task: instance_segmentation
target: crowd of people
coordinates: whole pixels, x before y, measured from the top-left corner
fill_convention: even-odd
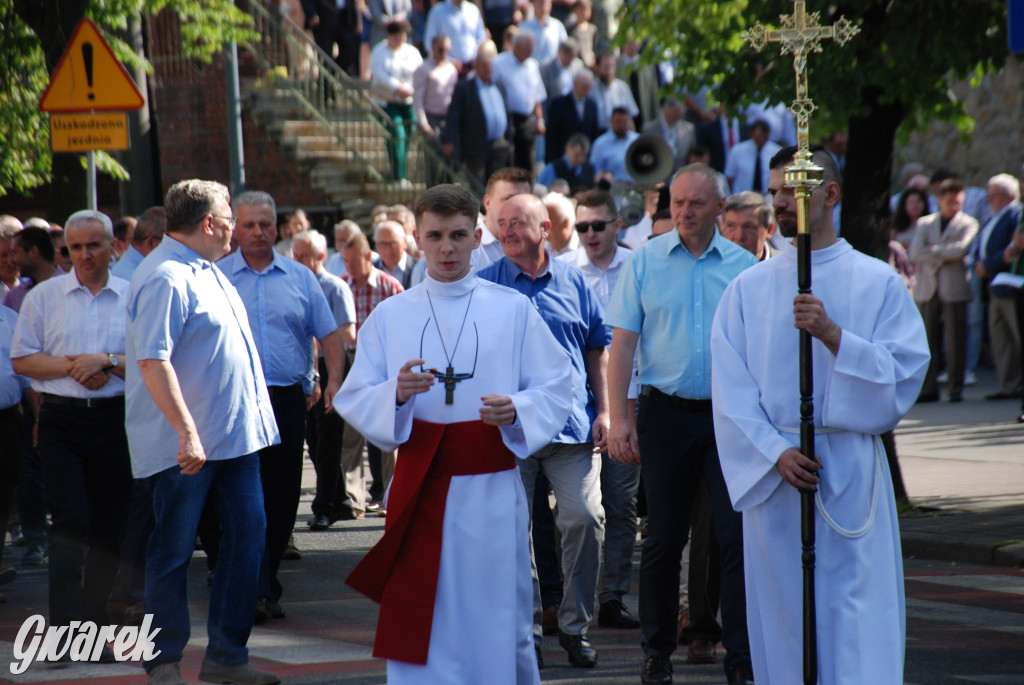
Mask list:
[[[680,100],[656,96],[665,69],[637,61],[645,46],[632,40],[617,54],[590,21],[590,2],[475,3],[445,0],[428,9],[418,0],[308,0],[297,18],[350,75],[366,76],[385,112],[404,132],[388,150],[395,178],[405,178],[403,139],[418,130],[485,184],[481,203],[459,186],[434,183],[412,205],[376,206],[366,227],[345,219],[323,236],[300,208],[281,212],[268,192],[229,193],[219,182],[189,179],[170,186],[162,205],[114,222],[100,211],[77,211],[61,226],[0,216],[0,425],[0,522],[24,548],[21,565],[48,565],[50,622],[137,623],[152,614],[159,656],[145,665],[151,683],[177,685],[190,628],[184,581],[198,539],[210,570],[209,639],[201,679],[258,685],[279,680],[249,663],[246,645],[253,623],[287,618],[287,594],[278,569],[294,548],[304,454],[316,470],[310,529],[386,514],[388,530],[347,581],[381,604],[374,654],[386,659],[390,683],[426,683],[463,672],[463,682],[539,683],[544,635],[555,635],[573,668],[597,667],[590,627],[638,631],[642,683],[672,683],[674,650],[685,643],[687,663],[722,663],[729,685],[800,681],[799,491],[817,492],[820,682],[902,683],[905,611],[895,501],[902,495],[890,432],[915,402],[960,401],[978,366],[991,358],[1000,383],[991,400],[1023,397],[1024,229],[1018,179],[1002,172],[981,189],[966,186],[951,170],[907,165],[895,194],[889,265],[857,253],[840,235],[845,136],[836,132],[813,151],[824,178],[808,203],[815,294],[796,293],[796,197],[782,180],[794,157],[790,118],[767,103],[732,114],[694,94]],[[628,221],[614,182],[632,182],[627,154],[639,131],[661,139],[671,154],[670,172],[641,186],[643,214]],[[813,336],[817,455],[800,454],[795,330]],[[642,538],[637,616],[628,607],[637,534]],[[0,557],[0,583],[17,578]]]
[[[823,670],[858,672],[838,645],[856,641],[875,655],[871,683],[901,673],[903,620],[894,492],[881,441],[913,403],[937,399],[943,365],[951,401],[963,400],[974,275],[988,315],[988,346],[1001,386],[991,399],[1020,397],[1021,218],[1018,180],[1004,173],[990,179],[982,225],[963,210],[968,191],[953,174],[939,169],[924,190],[912,176],[896,197],[891,266],[861,256],[840,238],[832,217],[841,198],[839,165],[824,147],[813,158],[827,171],[809,206],[816,290],[787,304],[795,283],[795,197],[781,182],[794,148],[772,155],[765,189],[725,194],[729,178],[707,164],[692,163],[648,191],[644,218],[626,227],[612,193],[597,188],[570,196],[536,187],[529,171],[510,165],[491,173],[481,205],[458,186],[435,185],[414,206],[378,206],[366,230],[350,220],[334,226],[333,250],[300,209],[279,213],[271,194],[251,190],[232,198],[218,182],[184,180],[170,188],[163,205],[114,223],[101,211],[76,211],[60,233],[40,220],[0,219],[0,277],[7,291],[0,321],[4,351],[1,418],[6,428],[0,508],[25,546],[22,565],[48,564],[50,621],[136,622],[152,614],[161,656],[146,665],[153,683],[181,683],[178,663],[190,632],[183,580],[198,537],[211,572],[210,644],[201,674],[228,682],[271,683],[277,677],[248,664],[245,642],[253,623],[286,618],[279,568],[296,524],[304,453],[314,464],[317,488],[307,525],[315,531],[377,513],[389,515],[388,533],[348,581],[382,603],[376,649],[394,682],[428,682],[435,670],[499,671],[513,683],[536,680],[544,634],[556,635],[572,667],[597,666],[590,626],[639,631],[643,683],[670,683],[676,644],[687,644],[687,663],[723,662],[728,683],[787,681],[799,664],[797,543],[778,532],[794,528],[798,490],[816,486],[820,499],[819,564],[832,571],[818,609],[844,614],[818,643]],[[815,397],[822,437],[813,458],[797,449],[796,388],[774,382],[796,358],[780,346],[795,325],[817,338]],[[449,463],[452,477],[448,509],[489,502],[476,534],[446,525],[445,491],[421,490],[426,470]],[[627,606],[637,532],[642,533],[637,617]],[[844,628],[866,619],[846,599],[887,609],[855,636]],[[432,548],[444,550],[426,579],[410,572]],[[894,582],[857,585],[862,564]],[[509,595],[493,596],[499,569],[507,576]],[[880,308],[871,316],[849,310],[853,300]],[[859,455],[849,463],[831,462],[832,451]],[[499,430],[475,434],[475,417]],[[14,581],[15,569],[3,565],[0,579]],[[871,413],[843,411],[859,400]]]

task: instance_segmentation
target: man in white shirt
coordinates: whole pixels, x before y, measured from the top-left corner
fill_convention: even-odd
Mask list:
[[[483,199],[484,220],[480,243],[472,252],[472,267],[477,271],[504,257],[504,252],[498,239],[499,233],[498,219],[501,209],[508,200],[517,195],[530,193],[532,188],[530,173],[517,167],[507,167],[497,171],[490,176]]]
[[[49,619],[52,626],[67,626],[72,621],[92,621],[99,625],[107,625],[106,605],[118,567],[120,544],[132,478],[125,424],[125,300],[130,283],[109,274],[113,236],[112,221],[103,213],[84,209],[69,216],[65,232],[73,267],[70,273],[51,278],[29,291],[22,304],[10,352],[14,371],[32,379],[32,389],[43,395],[38,421],[38,446],[51,521],[49,536]],[[113,653],[105,647],[101,659],[113,661]]]
[[[425,45],[431,45],[435,35],[442,34],[448,36],[452,43],[451,58],[462,74],[466,72],[476,56],[478,48],[486,41],[486,31],[480,11],[474,3],[463,0],[444,0],[431,8],[428,14],[423,39]]]
[[[544,136],[546,132],[543,110],[543,104],[547,98],[538,63],[531,55],[534,49],[534,39],[531,33],[522,30],[514,39],[512,51],[501,53],[494,59],[494,81],[500,87],[504,88],[512,115],[514,135],[514,165],[532,172],[535,156],[535,141],[537,136]]]
[[[547,64],[550,60],[555,58],[559,46],[567,37],[566,29],[561,21],[551,16],[552,0],[532,0],[534,11],[534,17],[522,21],[519,25],[520,31],[526,31],[532,34],[535,40],[533,56],[540,65]]]
[[[422,62],[422,57],[417,49],[406,42],[410,25],[403,19],[396,19],[386,25],[386,39],[374,46],[370,60],[373,93],[387,116],[386,125],[392,126],[393,142],[390,138],[387,146],[394,178],[400,180],[406,179],[406,149],[415,118],[413,107],[413,74]]]
[[[594,71],[597,78],[594,82],[592,93],[598,103],[598,130],[603,131],[609,128],[611,114],[615,108],[622,107],[626,109],[630,117],[635,117],[639,114],[639,110],[629,86],[625,81],[616,78],[616,54],[610,50],[605,50],[597,56]]]
[[[732,193],[736,193],[751,190],[764,194],[768,191],[769,163],[773,156],[781,149],[779,145],[769,139],[771,128],[765,120],[759,120],[753,123],[750,133],[750,138],[737,144],[733,147],[724,172],[730,184]]]
[[[640,624],[623,603],[623,599],[628,592],[632,577],[632,562],[637,530],[637,496],[640,474],[639,464],[614,461],[603,452],[601,471],[602,502],[605,514],[605,529],[602,588],[598,596],[599,601],[598,624],[604,627],[636,629]],[[576,212],[576,229],[583,247],[563,259],[579,267],[603,307],[607,304],[631,251],[618,245],[615,240],[622,223],[613,198],[605,191],[593,190],[580,197]]]

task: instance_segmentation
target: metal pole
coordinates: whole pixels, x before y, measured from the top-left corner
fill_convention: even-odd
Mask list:
[[[233,41],[227,46],[225,63],[226,73],[227,127],[229,149],[230,183],[232,195],[237,195],[245,190],[245,180],[244,159],[238,62],[237,43]]]
[[[97,183],[96,172],[95,151],[90,150],[86,152],[87,162],[87,186],[86,190],[87,196],[87,208],[91,210],[97,210]]]

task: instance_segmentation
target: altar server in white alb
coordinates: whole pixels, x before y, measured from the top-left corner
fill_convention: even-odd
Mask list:
[[[478,204],[466,190],[454,185],[440,185],[427,190],[415,205],[416,239],[427,260],[427,276],[420,286],[382,302],[361,327],[355,363],[334,402],[341,415],[383,450],[401,448],[390,491],[385,535],[354,570],[347,583],[381,603],[374,654],[387,659],[388,683],[536,684],[540,682],[532,634],[533,610],[526,497],[516,463],[547,444],[569,418],[571,394],[570,361],[528,299],[513,290],[476,278],[469,261],[482,232],[475,225]]]
[[[843,683],[902,684],[905,642],[905,608],[900,541],[892,485],[878,434],[893,428],[916,401],[930,358],[922,321],[899,275],[884,263],[854,250],[846,241],[835,237],[831,215],[841,193],[832,159],[822,150],[813,155],[814,163],[824,168],[824,180],[809,199],[813,294],[797,295],[796,248],[788,243],[780,254],[743,272],[726,289],[715,316],[711,341],[713,349],[713,412],[722,467],[734,507],[742,512],[749,637],[755,681],[760,685],[789,685],[802,681],[802,587],[799,488],[816,488],[816,602],[819,685]],[[798,328],[812,334],[816,457],[799,453]],[[795,148],[785,148],[772,159],[769,187],[779,227],[785,237],[795,236],[797,205],[793,190],[784,187],[784,169],[792,164]]]

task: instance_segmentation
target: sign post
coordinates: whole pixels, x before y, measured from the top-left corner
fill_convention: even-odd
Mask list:
[[[89,209],[97,209],[95,150],[126,150],[130,147],[126,111],[145,107],[145,100],[128,73],[114,54],[94,23],[84,17],[78,24],[39,104],[39,109],[51,114],[51,146],[54,152],[87,152],[87,205]]]

